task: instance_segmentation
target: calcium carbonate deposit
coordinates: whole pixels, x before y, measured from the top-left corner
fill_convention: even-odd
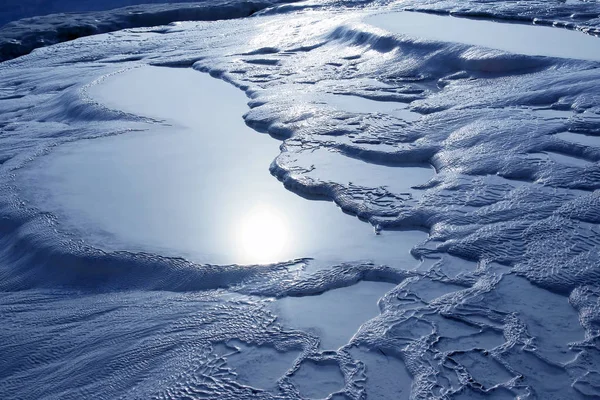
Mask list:
[[[0,399],[600,399],[600,37],[600,5],[593,1],[309,1],[285,4],[265,1],[215,2],[143,6],[106,11],[37,17],[9,23],[0,33],[0,130]]]

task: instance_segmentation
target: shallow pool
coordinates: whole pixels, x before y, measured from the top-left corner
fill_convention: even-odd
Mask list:
[[[366,18],[365,22],[396,34],[401,34],[424,39],[447,42],[453,42],[492,48],[519,54],[600,61],[600,38],[585,34],[581,32],[558,28],[528,24],[494,22],[494,21],[452,17],[413,12],[393,12],[379,14]]]
[[[147,251],[174,256],[182,256],[201,263],[230,264],[270,263],[303,257],[310,257],[329,262],[368,260],[407,269],[414,268],[417,262],[409,253],[411,248],[426,237],[426,233],[411,231],[386,232],[376,235],[372,226],[344,213],[331,202],[307,200],[287,190],[269,172],[269,164],[279,153],[279,142],[246,126],[241,116],[247,111],[247,99],[241,91],[223,81],[191,69],[141,67],[111,77],[90,90],[91,97],[110,108],[152,118],[161,122],[149,123],[146,131],[77,142],[61,146],[50,154],[34,161],[20,175],[24,197],[37,207],[57,215],[62,226],[78,235],[89,243],[104,249]],[[383,170],[376,178],[393,186],[396,191],[410,191],[410,185],[426,182],[434,170],[419,168],[389,168],[373,165],[332,153],[329,160],[325,151],[320,151],[319,159],[323,164],[322,170],[316,167],[320,179],[339,179],[341,175],[369,176],[374,168]]]

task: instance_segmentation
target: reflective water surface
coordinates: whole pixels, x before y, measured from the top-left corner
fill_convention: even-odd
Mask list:
[[[190,69],[142,67],[112,77],[89,91],[92,97],[109,107],[163,121],[150,124],[146,131],[68,144],[37,160],[21,174],[25,196],[33,205],[56,214],[63,225],[90,243],[104,248],[151,251],[168,255],[183,256],[199,262],[218,263],[268,263],[309,256],[328,261],[370,260],[412,269],[417,263],[409,253],[411,247],[426,237],[423,232],[386,232],[378,236],[370,225],[340,211],[332,202],[307,200],[287,190],[268,171],[270,163],[279,153],[279,142],[247,127],[241,117],[247,110],[247,100],[242,91],[220,80]],[[405,191],[410,191],[410,185],[426,181],[433,171],[420,168],[418,181],[410,174],[411,168],[387,168],[385,178],[399,188],[406,181]],[[336,154],[342,159],[345,173],[372,165]],[[332,160],[323,171],[336,170]]]
[[[551,27],[512,23],[501,23],[489,21],[435,15],[415,12],[395,12],[380,14],[367,18],[365,22],[396,34],[403,34],[414,37],[445,42],[454,42],[493,48],[520,54],[591,60],[600,60],[600,39],[577,31]]]
[[[339,110],[354,113],[383,113],[392,115],[403,119],[406,121],[413,121],[419,119],[421,115],[408,109],[407,104],[390,101],[377,101],[358,96],[327,93],[320,95],[319,100]]]

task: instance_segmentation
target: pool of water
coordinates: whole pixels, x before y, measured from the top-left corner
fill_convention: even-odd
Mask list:
[[[584,146],[600,147],[600,136],[594,136],[571,132],[565,131],[566,132],[561,132],[555,135],[558,138],[565,141],[577,144],[586,145]]]
[[[408,253],[413,246],[426,238],[426,233],[411,231],[386,232],[377,236],[370,225],[344,213],[331,202],[307,200],[287,190],[269,172],[269,164],[279,153],[279,142],[246,126],[241,116],[247,111],[247,100],[243,92],[220,80],[191,69],[141,67],[109,78],[89,91],[93,98],[111,108],[163,121],[149,125],[146,131],[66,144],[31,163],[19,176],[23,197],[36,207],[56,214],[63,227],[95,246],[110,250],[150,251],[166,255],[181,256],[203,263],[228,264],[269,263],[310,256],[328,262],[368,260],[407,269],[416,267],[417,261]],[[383,183],[394,181],[394,189],[410,191],[410,185],[427,181],[432,170],[420,168],[388,168]],[[323,168],[323,175],[330,171],[333,180],[340,173],[361,176],[361,168],[384,168],[334,154]],[[326,154],[319,152],[319,161],[327,160]],[[336,159],[344,169],[336,168]]]
[[[391,101],[382,101],[374,100],[358,96],[327,93],[320,95],[316,100],[320,103],[326,104],[336,109],[352,113],[379,113],[392,115],[407,121],[414,121],[422,117],[422,115],[413,111],[408,108],[409,104]]]
[[[519,54],[600,61],[600,38],[585,34],[581,32],[564,29],[528,24],[508,23],[452,17],[413,12],[393,12],[379,14],[366,18],[365,22],[396,34],[401,34],[424,39],[447,42],[453,42],[492,48]]]
[[[591,162],[581,158],[549,151],[537,153],[529,153],[538,159],[547,160],[551,160],[557,163],[569,166],[579,167],[583,167],[590,166]]]
[[[378,300],[387,292],[396,286],[390,283],[361,281],[353,286],[331,290],[319,295],[298,297],[287,297],[279,299],[273,304],[274,311],[279,317],[280,322],[287,326],[310,332],[319,338],[321,347],[326,350],[335,350],[347,344],[354,335],[365,322],[379,315]]]

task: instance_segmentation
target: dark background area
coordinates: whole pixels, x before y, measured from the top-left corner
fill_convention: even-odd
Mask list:
[[[73,12],[97,11],[141,4],[172,3],[178,3],[197,2],[202,0],[133,0],[0,0],[0,27],[11,21],[29,17],[58,13]]]

